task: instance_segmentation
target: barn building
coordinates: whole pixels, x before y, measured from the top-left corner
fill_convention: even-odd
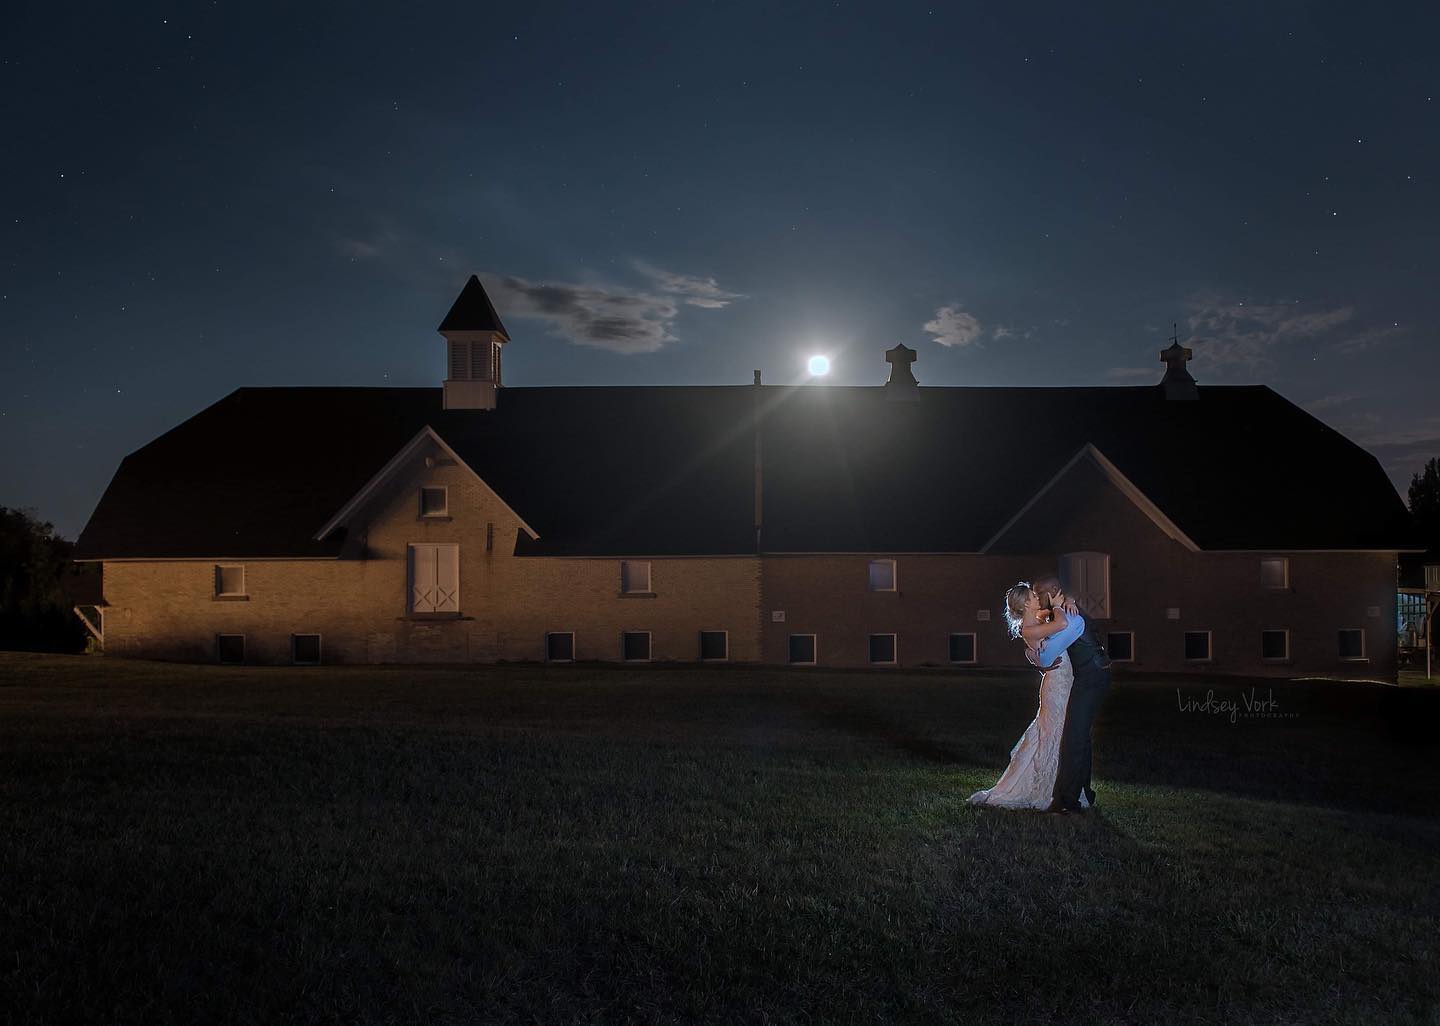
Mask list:
[[[875,386],[754,385],[518,387],[503,384],[502,349],[511,339],[479,281],[472,276],[441,325],[448,374],[439,388],[240,388],[124,459],[78,541],[77,558],[103,563],[103,602],[91,621],[107,655],[259,664],[533,660],[723,661],[844,667],[991,667],[1023,664],[1002,620],[1002,593],[1012,582],[1057,569],[1106,637],[1119,670],[1394,679],[1398,555],[1413,548],[1407,512],[1375,457],[1265,386],[1197,386],[1178,343],[1163,352],[1164,380],[1153,386],[1052,388],[925,387],[914,379],[912,349],[877,352]]]

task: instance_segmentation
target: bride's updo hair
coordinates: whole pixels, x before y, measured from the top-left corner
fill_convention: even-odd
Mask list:
[[[1016,638],[1020,637],[1025,605],[1033,593],[1032,585],[1028,582],[1022,581],[1009,588],[1005,594],[1006,607],[1005,615],[1011,637]]]

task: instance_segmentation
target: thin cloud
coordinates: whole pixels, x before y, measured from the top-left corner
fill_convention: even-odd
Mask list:
[[[1001,340],[1011,337],[1015,334],[1014,330],[1008,326],[1002,325],[994,328],[991,337],[996,340]]]
[[[1301,404],[1303,408],[1312,413],[1318,413],[1328,410],[1353,402],[1357,397],[1350,394],[1334,394],[1319,397]]]
[[[1220,376],[1243,373],[1254,376],[1272,371],[1287,348],[1308,347],[1311,352],[1321,350],[1348,356],[1375,347],[1402,330],[1397,327],[1363,328],[1355,326],[1356,312],[1353,305],[1314,310],[1302,307],[1299,303],[1250,303],[1222,300],[1213,296],[1200,296],[1190,300],[1186,322],[1191,336],[1182,343],[1193,348],[1196,368]]]
[[[541,320],[555,333],[576,344],[628,355],[654,352],[677,340],[670,329],[680,309],[672,298],[648,293],[556,282],[534,282],[511,276],[495,279],[491,289],[496,305],[506,315]]]
[[[661,292],[680,297],[685,304],[708,309],[718,309],[726,307],[737,299],[744,298],[742,294],[731,292],[722,288],[714,277],[700,277],[671,272],[636,260],[633,265],[641,273],[652,280]]]
[[[951,347],[979,346],[983,328],[979,321],[957,303],[940,307],[936,310],[934,318],[923,325],[922,330],[931,335],[934,341],[944,346]]]

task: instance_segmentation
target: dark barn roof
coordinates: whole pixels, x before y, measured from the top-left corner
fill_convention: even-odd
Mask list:
[[[443,411],[440,389],[296,388],[240,389],[125,459],[77,543],[77,558],[328,556],[340,552],[341,531],[318,543],[312,536],[423,427],[430,425],[540,536],[519,536],[521,554],[667,555],[753,552],[754,386],[504,387],[494,411]],[[920,388],[918,403],[887,402],[881,386],[760,386],[765,552],[976,552],[1087,443],[1091,443],[1203,549],[1393,549],[1410,547],[1412,534],[1404,507],[1376,458],[1267,388],[1201,386],[1199,401],[1166,401],[1160,388]]]

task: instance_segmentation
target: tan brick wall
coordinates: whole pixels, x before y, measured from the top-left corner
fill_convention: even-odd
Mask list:
[[[518,521],[486,487],[457,465],[424,466],[418,458],[404,479],[373,502],[354,532],[363,542],[364,558],[313,561],[246,560],[247,602],[214,599],[214,561],[112,562],[105,566],[105,646],[110,654],[212,661],[217,632],[244,633],[250,663],[289,662],[291,633],[322,633],[326,662],[465,661],[543,658],[546,630],[574,630],[577,659],[618,660],[622,630],[651,630],[654,660],[696,660],[699,630],[728,630],[731,660],[786,663],[790,633],[817,633],[819,665],[868,666],[868,634],[896,632],[899,666],[947,665],[950,632],[975,632],[980,665],[1023,666],[1021,646],[1008,638],[1001,610],[1003,592],[1012,582],[1054,569],[1057,553],[1091,550],[1110,553],[1112,617],[1096,627],[1136,633],[1136,670],[1278,675],[1316,674],[1394,679],[1395,553],[1275,553],[1290,558],[1290,589],[1275,593],[1260,587],[1259,553],[1194,553],[1166,536],[1128,499],[1084,463],[1011,530],[993,555],[869,554],[651,559],[654,598],[620,597],[618,558],[514,557]],[[431,621],[406,618],[407,549],[411,542],[458,542],[462,620]],[[451,520],[421,521],[417,501],[421,483],[448,486]],[[1291,660],[1281,665],[1260,659],[1261,627],[1291,630]],[[1183,660],[1183,631],[1213,630],[1214,662],[1198,666]],[[1361,626],[1367,632],[1368,663],[1341,663],[1336,631]],[[869,558],[896,558],[898,592],[870,593],[867,586]],[[485,552],[486,523],[495,524],[494,552]],[[1179,621],[1165,618],[1169,607],[1181,610]],[[773,610],[785,611],[784,623],[771,622]]]
[[[333,560],[242,560],[246,568],[247,601],[214,598],[214,561],[112,562],[105,565],[106,647],[109,654],[213,661],[216,633],[244,633],[247,663],[289,662],[291,633],[322,633],[326,662],[433,661],[453,662],[543,658],[546,631],[574,630],[577,659],[619,659],[622,630],[650,630],[653,660],[697,660],[699,630],[727,630],[732,661],[754,661],[759,655],[758,596],[759,568],[755,557],[661,558],[651,559],[653,598],[621,597],[618,558],[518,558],[513,555],[519,522],[491,492],[460,466],[424,467],[419,456],[405,478],[372,502],[355,532],[362,541],[364,558]],[[460,620],[432,620],[407,618],[407,545],[428,542],[460,544]],[[419,517],[418,490],[422,484],[447,486],[451,520],[424,520]],[[494,551],[486,553],[486,523],[494,523]]]

